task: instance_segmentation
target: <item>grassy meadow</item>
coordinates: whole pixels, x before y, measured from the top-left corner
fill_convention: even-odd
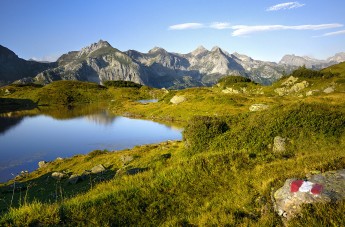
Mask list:
[[[132,87],[102,86],[89,83],[62,81],[53,83],[44,87],[11,85],[0,89],[1,99],[30,100],[39,106],[70,105],[105,102],[113,113],[135,117],[176,123],[184,127],[183,141],[169,141],[158,144],[139,146],[129,150],[115,151],[93,151],[86,155],[79,155],[63,160],[55,160],[43,167],[16,180],[16,184],[25,185],[26,190],[12,190],[13,180],[0,185],[0,226],[284,226],[283,220],[274,212],[271,196],[273,192],[282,186],[287,178],[304,178],[307,174],[341,169],[345,169],[345,84],[344,63],[324,70],[332,71],[333,76],[299,77],[295,83],[306,81],[309,86],[287,90],[287,94],[281,96],[274,90],[284,87],[288,76],[270,86],[262,86],[246,80],[233,77],[221,80],[214,87],[194,88],[172,91],[144,87]],[[337,204],[320,204],[305,206],[301,214],[285,224],[291,226],[345,226],[345,201]],[[76,184],[70,184],[67,179],[58,181],[49,177],[53,171],[61,171],[68,175],[79,174],[101,163],[107,169],[101,174],[92,174],[85,180]],[[274,136],[288,137],[287,150],[281,153],[272,152]],[[266,104],[268,108],[261,111],[248,111],[252,104]],[[138,99],[159,98],[157,103],[141,104]],[[175,96],[183,96],[185,101],[174,105],[169,101]],[[324,89],[334,88],[333,92],[325,93]],[[133,174],[132,169],[142,170]]]

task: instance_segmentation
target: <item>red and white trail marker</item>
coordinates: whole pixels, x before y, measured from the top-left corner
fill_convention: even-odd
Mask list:
[[[294,180],[291,184],[290,188],[290,192],[309,192],[313,194],[314,195],[318,195],[322,192],[323,188],[323,186],[319,184],[314,183],[309,181],[299,180]]]

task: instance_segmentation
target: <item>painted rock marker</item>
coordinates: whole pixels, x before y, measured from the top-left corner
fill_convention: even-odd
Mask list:
[[[290,187],[290,191],[291,193],[300,192],[309,192],[313,194],[314,195],[319,195],[322,191],[323,187],[321,184],[317,184],[309,181],[299,180],[293,180]]]
[[[324,173],[313,174],[309,174],[306,176],[306,180],[296,179],[287,179],[282,187],[276,190],[272,196],[273,201],[275,210],[282,219],[287,221],[292,218],[300,212],[303,204],[320,203],[334,203],[345,199],[345,169],[341,169],[342,170],[324,172]]]

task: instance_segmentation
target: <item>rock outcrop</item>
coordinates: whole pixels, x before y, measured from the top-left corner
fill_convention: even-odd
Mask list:
[[[104,172],[106,169],[102,164],[98,164],[100,165],[95,166],[91,169],[91,173],[96,174]]]
[[[46,84],[56,80],[77,80],[101,83],[108,80],[121,80],[132,81],[141,84],[146,84],[149,82],[145,78],[145,74],[137,63],[136,63],[124,53],[114,48],[106,41],[101,40],[97,43],[95,43],[78,51],[70,52],[61,56],[57,61],[58,67],[47,70],[37,75],[34,79],[38,82]]]
[[[327,203],[339,201],[345,199],[345,169],[327,172],[321,174],[309,175],[306,180],[298,179],[287,179],[283,187],[279,189],[275,192],[273,196],[273,200],[276,212],[285,219],[289,219],[293,217],[299,213],[303,204],[312,203]]]
[[[48,162],[44,161],[39,161],[38,163],[38,167],[41,168],[46,167],[48,164]]]
[[[298,78],[291,76],[289,78],[284,81],[281,85],[283,87],[276,88],[274,91],[280,96],[284,96],[286,95],[299,93],[309,86],[309,83],[306,81],[302,81],[298,83],[297,84]]]

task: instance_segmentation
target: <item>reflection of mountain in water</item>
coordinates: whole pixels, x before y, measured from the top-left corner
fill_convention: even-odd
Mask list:
[[[16,117],[6,116],[11,113],[6,113],[8,114],[1,114],[0,117],[0,134],[4,134],[6,131],[20,123],[22,121],[23,117]]]
[[[96,114],[89,115],[85,117],[87,119],[91,122],[93,122],[99,125],[111,125],[114,121],[116,118],[116,117],[109,114],[108,111],[104,110]]]
[[[49,107],[40,107],[40,113],[38,114],[42,114],[47,115],[59,120],[70,119],[81,117],[85,116],[92,115],[95,113],[99,113],[101,111],[105,109],[104,105],[100,104],[95,104],[93,105],[85,105],[69,106],[65,106],[53,107],[55,106]]]

